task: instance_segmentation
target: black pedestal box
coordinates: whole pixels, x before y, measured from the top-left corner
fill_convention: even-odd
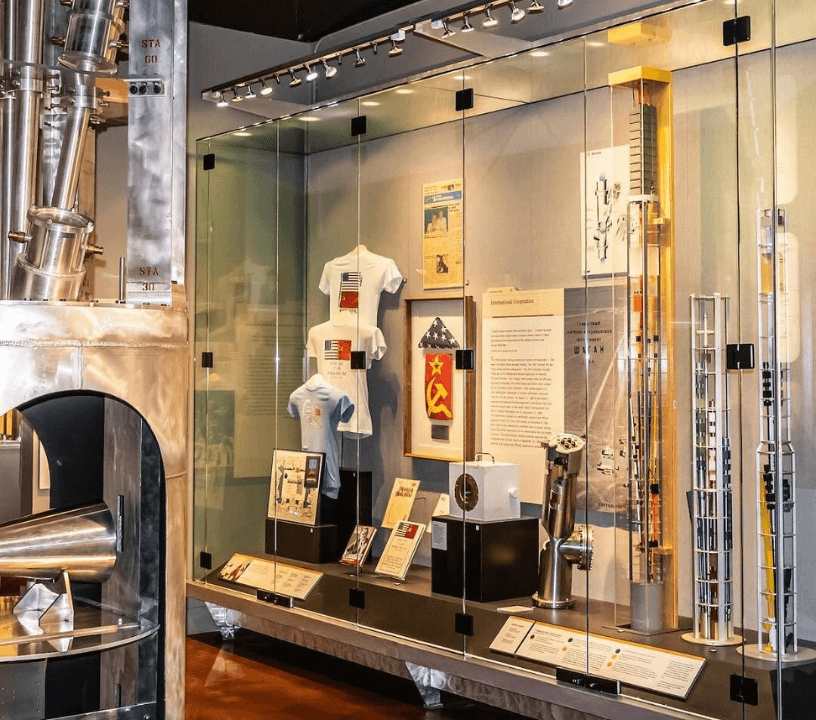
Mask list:
[[[282,520],[275,521],[267,517],[265,551],[269,554],[276,554],[281,557],[316,564],[338,561],[356,524],[371,525],[371,472],[340,468],[341,488],[337,501],[321,495],[318,505],[317,525],[308,525]],[[360,506],[358,515],[358,488]]]
[[[462,597],[463,566],[466,562],[466,600],[486,602],[531,596],[538,587],[538,518],[525,518],[495,521],[463,521],[461,517],[434,517],[432,560],[432,592],[458,597]]]

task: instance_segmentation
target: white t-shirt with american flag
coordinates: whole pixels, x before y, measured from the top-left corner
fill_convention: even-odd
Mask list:
[[[329,321],[311,328],[308,335],[307,350],[309,357],[317,358],[317,371],[329,384],[343,391],[351,400],[355,408],[354,412],[350,419],[339,424],[337,430],[359,439],[372,435],[372,423],[369,408],[367,378],[365,371],[351,369],[351,352],[364,351],[366,355],[366,371],[370,368],[374,360],[378,360],[383,356],[387,349],[381,330],[375,326],[367,325],[356,326],[336,325]]]
[[[324,266],[319,286],[320,290],[330,298],[330,318],[333,322],[345,324],[377,325],[380,296],[383,291],[396,293],[404,279],[393,260],[373,253],[362,245],[351,252],[328,262]]]

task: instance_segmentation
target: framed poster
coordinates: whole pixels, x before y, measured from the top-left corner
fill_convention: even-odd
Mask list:
[[[472,295],[405,299],[405,327],[404,452],[405,456],[451,461],[473,460],[475,447],[475,368],[466,371],[456,369],[456,350],[475,348],[475,306]]]
[[[321,453],[294,451],[275,449],[270,477],[269,503],[267,517],[304,524],[315,525],[317,520],[319,493],[324,465],[325,455]]]

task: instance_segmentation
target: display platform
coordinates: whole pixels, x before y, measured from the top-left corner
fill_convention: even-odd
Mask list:
[[[0,663],[22,660],[39,660],[101,651],[136,642],[158,631],[158,626],[152,623],[136,621],[102,608],[76,604],[73,627],[68,628],[59,623],[43,623],[34,629],[25,627],[12,612],[17,597],[0,597]]]
[[[358,575],[335,563],[302,566],[325,574],[306,601],[296,601],[293,615],[255,599],[253,589],[219,579],[219,567],[202,582],[189,582],[188,596],[241,611],[250,629],[266,633],[264,621],[274,616],[278,630],[267,634],[286,640],[288,635],[279,627],[290,625],[293,632],[302,633],[304,617],[309,616],[319,627],[338,622],[351,632],[347,639],[354,646],[362,635],[394,638],[400,648],[428,646],[415,661],[438,669],[440,653],[446,650],[463,663],[455,668],[466,680],[485,662],[499,675],[506,674],[512,687],[518,679],[512,668],[533,672],[527,679],[550,677],[555,684],[556,667],[490,650],[490,646],[511,615],[506,609],[520,605],[531,609],[522,613],[516,608],[512,614],[526,619],[671,652],[704,658],[705,664],[685,701],[625,685],[620,696],[607,698],[594,692],[596,714],[603,705],[606,718],[648,718],[689,717],[689,713],[711,713],[712,703],[730,704],[729,689],[732,675],[742,675],[757,681],[759,688],[759,704],[749,710],[748,718],[775,717],[776,677],[775,664],[742,657],[735,647],[710,647],[691,644],[682,639],[683,629],[651,636],[615,628],[612,604],[592,602],[591,612],[581,597],[570,610],[533,609],[530,597],[487,603],[466,602],[466,612],[474,618],[474,636],[467,638],[454,632],[454,615],[462,610],[462,600],[430,592],[431,568],[413,567],[404,582],[374,575],[372,569],[366,568]],[[788,702],[804,703],[816,687],[816,662],[785,663],[782,680],[783,686],[796,685],[798,691],[785,694],[786,710],[793,717],[804,717],[805,707],[787,707]],[[622,697],[661,704],[664,709],[641,715],[629,707],[622,713]],[[349,606],[349,590],[357,588],[365,592],[365,610]],[[380,668],[380,664],[363,653],[356,661]],[[345,658],[340,648],[316,648]],[[573,708],[573,696],[565,696],[558,701]],[[745,631],[746,642],[756,641],[750,631]],[[492,676],[490,682],[498,688],[504,684]],[[395,657],[407,658],[403,649]],[[513,710],[513,704],[496,703]],[[325,626],[315,632],[325,634]],[[677,711],[677,715],[667,712],[667,708]],[[499,668],[497,661],[510,667]]]

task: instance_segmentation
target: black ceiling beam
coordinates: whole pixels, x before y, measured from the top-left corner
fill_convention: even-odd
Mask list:
[[[189,20],[215,26],[308,43],[313,43],[325,36],[364,21],[412,4],[415,0],[331,0],[235,0],[216,2],[209,0],[189,0],[188,13]]]

